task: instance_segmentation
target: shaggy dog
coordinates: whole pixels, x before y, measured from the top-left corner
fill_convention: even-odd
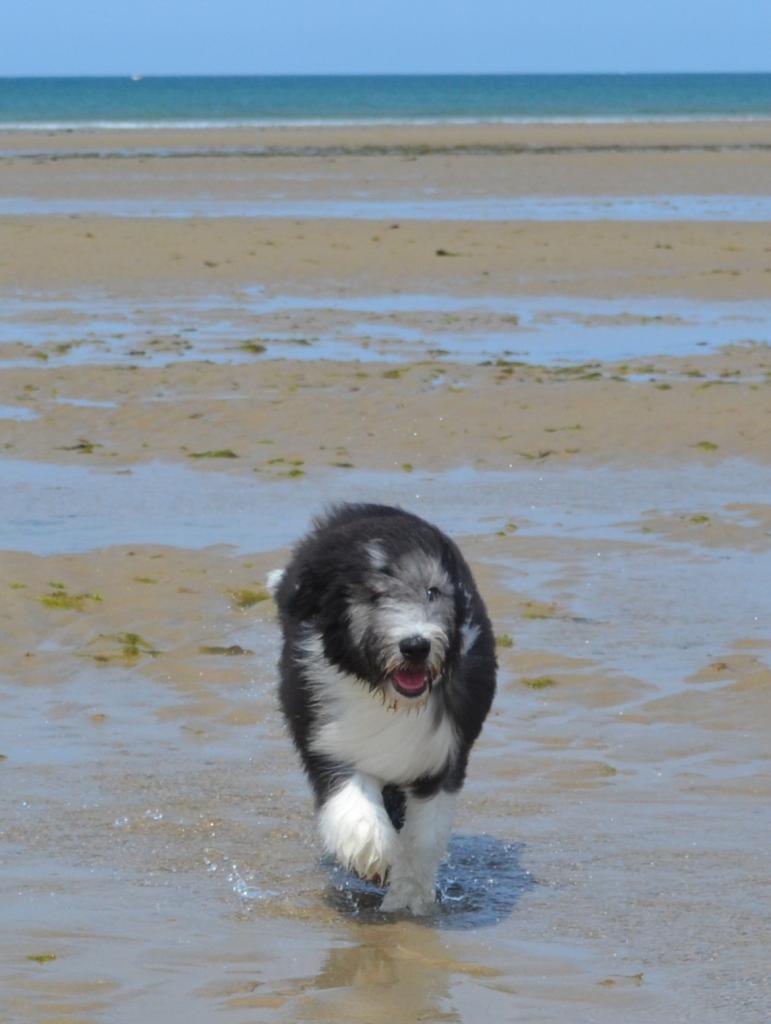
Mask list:
[[[495,690],[496,662],[491,624],[468,567],[456,545],[437,528],[402,509],[372,504],[341,504],[316,520],[310,533],[299,543],[287,568],[271,573],[268,582],[279,609],[284,641],[280,665],[280,704],[314,792],[324,848],[343,865],[363,878],[390,884],[381,909],[426,913],[434,903],[436,873],[448,841],[456,796],[464,781],[469,753],[489,710]]]

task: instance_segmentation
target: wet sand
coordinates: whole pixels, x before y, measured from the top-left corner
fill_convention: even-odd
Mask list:
[[[0,1016],[10,1021],[131,1022],[166,1014],[196,1022],[442,1020],[763,1022],[771,996],[768,968],[768,744],[771,404],[767,226],[749,223],[489,223],[101,218],[2,218],[7,245],[0,266],[1,583]],[[471,764],[434,916],[424,921],[379,916],[377,893],[320,861],[307,790],[274,704],[278,627],[261,583],[322,503],[344,497],[396,500],[438,522],[463,543],[489,604],[499,641],[500,695]],[[543,170],[543,191],[558,196],[592,191],[616,195],[670,192],[675,178],[695,194],[754,194],[767,171],[767,125],[432,129],[432,154],[413,152],[427,134],[384,129],[377,144],[400,152],[362,155],[371,132],[71,137],[15,134],[0,145],[39,154],[0,161],[4,195],[25,180],[37,196],[164,196],[185,179],[190,193],[265,195],[277,186],[322,201],[339,188],[404,198],[431,181],[454,198],[529,189],[522,159]],[[147,147],[220,149],[215,156],[141,157]],[[222,147],[284,146],[285,156],[223,156]],[[54,156],[122,147],[129,156]]]

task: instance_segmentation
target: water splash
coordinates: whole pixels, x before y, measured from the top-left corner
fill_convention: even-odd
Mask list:
[[[446,857],[440,868],[437,881],[437,903],[433,913],[422,919],[427,925],[440,929],[468,929],[496,925],[511,914],[522,896],[536,884],[532,876],[521,864],[523,844],[503,841],[487,834],[475,835],[457,835],[451,839]],[[344,915],[364,919],[371,923],[391,921],[393,915],[380,913],[379,907],[385,890],[360,879],[333,864],[331,882],[326,894],[327,902]]]

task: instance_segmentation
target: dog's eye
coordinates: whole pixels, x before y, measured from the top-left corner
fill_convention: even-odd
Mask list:
[[[426,591],[426,596],[428,601],[432,602],[440,596],[440,592],[439,588],[435,587],[429,587]]]

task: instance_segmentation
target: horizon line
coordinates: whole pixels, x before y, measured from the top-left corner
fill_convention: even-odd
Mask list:
[[[83,78],[135,78],[139,75],[139,80],[158,78],[329,78],[342,77],[375,78],[412,77],[428,78],[451,77],[519,77],[640,76],[654,77],[675,76],[733,75],[762,76],[771,75],[771,70],[704,69],[700,70],[611,70],[521,71],[279,71],[145,71],[134,69],[121,71],[58,72],[22,72],[11,74],[0,73],[0,80]]]

